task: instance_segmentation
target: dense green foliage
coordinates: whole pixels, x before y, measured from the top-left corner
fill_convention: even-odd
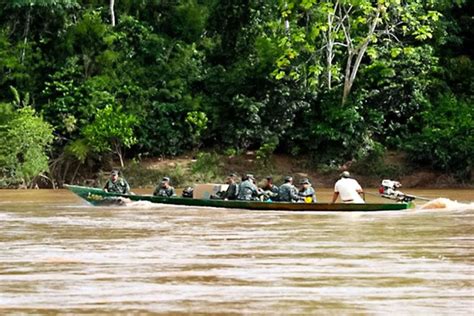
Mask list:
[[[460,180],[470,179],[472,173],[474,64],[472,60],[474,4],[460,0],[427,1],[415,0],[327,0],[249,1],[217,0],[139,1],[125,0],[115,1],[112,18],[109,2],[93,0],[14,0],[0,2],[0,86],[2,149],[12,145],[10,141],[27,142],[19,138],[2,141],[23,130],[25,138],[42,139],[24,153],[25,157],[15,162],[15,150],[0,152],[3,176],[21,177],[29,181],[36,175],[47,170],[45,149],[53,140],[49,137],[50,125],[54,128],[53,149],[48,152],[52,177],[64,182],[70,165],[84,166],[96,170],[106,161],[105,154],[117,155],[122,165],[124,157],[170,156],[201,148],[236,153],[246,149],[255,149],[263,165],[274,151],[296,155],[310,155],[317,164],[337,164],[348,160],[369,157],[386,149],[407,151],[413,162],[456,174]],[[50,124],[41,123],[32,108]],[[11,91],[19,91],[27,100],[22,100]],[[38,134],[26,135],[32,125]]]
[[[29,185],[34,177],[48,170],[48,158],[46,151],[53,140],[53,130],[51,125],[36,115],[34,110],[28,106],[12,111],[7,104],[1,104],[3,114],[8,116],[8,118],[4,116],[2,120],[7,120],[6,125],[0,125],[0,136],[2,140],[0,144],[0,168],[1,182],[6,182],[5,180],[21,183],[24,185]]]

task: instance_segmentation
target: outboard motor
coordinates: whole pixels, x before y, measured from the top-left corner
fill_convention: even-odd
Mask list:
[[[399,181],[389,180],[383,180],[380,187],[379,188],[379,192],[381,196],[382,197],[394,200],[401,202],[409,202],[415,199],[415,197],[410,195],[405,194],[402,192],[398,190],[402,185]]]
[[[182,195],[182,197],[185,198],[193,198],[193,192],[195,190],[191,187],[187,187],[183,190]]]

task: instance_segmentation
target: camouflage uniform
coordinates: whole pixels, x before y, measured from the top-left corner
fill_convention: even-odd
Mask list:
[[[296,187],[290,183],[288,182],[280,186],[279,191],[279,201],[286,202],[295,202],[299,200],[299,196],[298,196]]]
[[[301,189],[298,193],[299,196],[301,201],[304,201],[306,197],[311,197],[313,203],[317,201],[315,191],[313,187],[310,186],[305,189]]]
[[[165,197],[169,197],[176,196],[175,190],[174,187],[170,186],[168,188],[164,188],[160,183],[155,189],[153,193],[154,196]]]
[[[107,180],[106,185],[105,183],[104,190],[111,193],[129,194],[130,190],[130,187],[126,180],[122,178],[118,178],[115,182],[111,179]]]
[[[239,190],[237,198],[239,200],[255,200],[258,195],[258,191],[256,186],[250,179],[243,181],[239,186]]]

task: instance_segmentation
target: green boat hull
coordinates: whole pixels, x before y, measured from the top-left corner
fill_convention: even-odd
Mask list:
[[[330,203],[298,203],[276,202],[244,201],[231,201],[208,199],[198,199],[175,197],[162,197],[147,195],[126,195],[106,192],[98,188],[87,187],[72,185],[65,185],[65,187],[86,201],[93,205],[98,205],[117,204],[125,198],[135,201],[148,201],[153,203],[177,205],[188,206],[211,207],[235,209],[240,209],[264,211],[291,211],[306,212],[329,211],[347,212],[362,211],[366,212],[377,211],[394,211],[405,210],[413,207],[413,203],[374,203],[360,204]]]

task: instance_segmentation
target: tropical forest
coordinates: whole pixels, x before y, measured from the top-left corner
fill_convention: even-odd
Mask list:
[[[192,181],[211,181],[241,167],[258,175],[288,172],[277,168],[277,160],[284,156],[288,164],[322,173],[339,173],[342,165],[360,176],[402,177],[423,169],[441,176],[451,184],[472,185],[474,148],[474,61],[474,2],[462,0],[87,0],[0,0],[0,187],[60,187],[66,183],[78,183],[103,177],[113,168],[128,176],[131,185],[151,184],[164,174],[171,176],[177,185]],[[176,162],[187,157],[193,163],[189,171]],[[168,161],[161,169],[152,169],[155,161]]]

